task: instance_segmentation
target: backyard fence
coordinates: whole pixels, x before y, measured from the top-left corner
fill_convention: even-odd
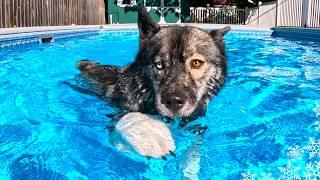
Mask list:
[[[225,24],[237,24],[244,25],[246,22],[246,9],[226,8],[210,8],[212,7],[206,8],[201,7],[197,8],[191,7],[190,9],[190,13],[191,21],[197,23],[204,23]]]
[[[307,26],[310,27],[320,27],[320,0],[312,0],[314,1],[309,1],[309,9],[307,19]]]
[[[105,24],[105,7],[104,0],[0,0],[0,28],[15,27],[43,26],[48,26],[69,25],[73,24],[80,25],[84,25]]]
[[[257,26],[280,26],[303,27],[320,27],[320,0],[277,0],[277,1],[266,3],[254,8],[239,9],[230,7],[228,8],[215,8],[209,7],[205,8],[203,7],[193,8],[195,7],[190,8],[191,22],[200,23],[228,24],[248,25]]]
[[[277,25],[280,26],[286,26],[307,27],[320,27],[320,0],[278,0],[278,12],[277,21],[278,21]]]

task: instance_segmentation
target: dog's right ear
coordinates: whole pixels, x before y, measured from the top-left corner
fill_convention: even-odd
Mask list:
[[[140,36],[140,40],[141,40],[149,39],[150,38],[160,30],[160,26],[152,20],[152,19],[148,13],[146,8],[142,5],[138,5],[138,25]]]

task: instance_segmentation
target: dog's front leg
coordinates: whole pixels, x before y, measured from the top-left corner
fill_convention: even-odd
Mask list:
[[[141,155],[145,156],[149,159],[150,157],[157,158],[162,158],[167,161],[166,155],[170,154],[174,156],[175,145],[174,140],[171,135],[170,130],[167,125],[162,122],[158,116],[153,116],[137,112],[133,112],[127,114],[120,119],[110,131],[110,143],[119,150],[124,151],[132,152],[136,152]]]
[[[188,123],[193,121],[199,118],[200,117],[206,116],[205,115],[207,107],[207,103],[206,101],[202,103],[198,105],[198,106],[194,112],[189,116],[188,117],[184,117],[180,120],[179,125],[181,127],[185,127]]]

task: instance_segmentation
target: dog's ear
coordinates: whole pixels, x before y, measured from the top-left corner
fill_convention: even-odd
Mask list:
[[[231,30],[231,27],[229,26],[227,26],[221,29],[215,30],[213,30],[211,31],[210,34],[213,38],[216,44],[220,50],[220,51],[224,56],[225,52],[225,46],[224,37],[227,32]]]
[[[231,30],[231,27],[229,26],[227,26],[221,29],[215,30],[213,30],[211,31],[210,34],[214,39],[215,40],[223,40],[224,35]]]
[[[160,30],[160,26],[157,23],[153,22],[152,18],[150,16],[147,11],[147,10],[143,5],[139,5],[138,8],[138,25],[140,36],[140,40],[142,40],[142,41],[151,37],[155,34]]]

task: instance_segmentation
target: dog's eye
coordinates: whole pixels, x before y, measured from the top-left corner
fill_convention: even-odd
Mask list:
[[[162,70],[164,67],[163,63],[159,61],[157,62],[155,62],[155,66],[158,70]]]
[[[196,59],[192,60],[190,64],[192,68],[197,69],[201,68],[203,66],[204,62],[200,60]]]

